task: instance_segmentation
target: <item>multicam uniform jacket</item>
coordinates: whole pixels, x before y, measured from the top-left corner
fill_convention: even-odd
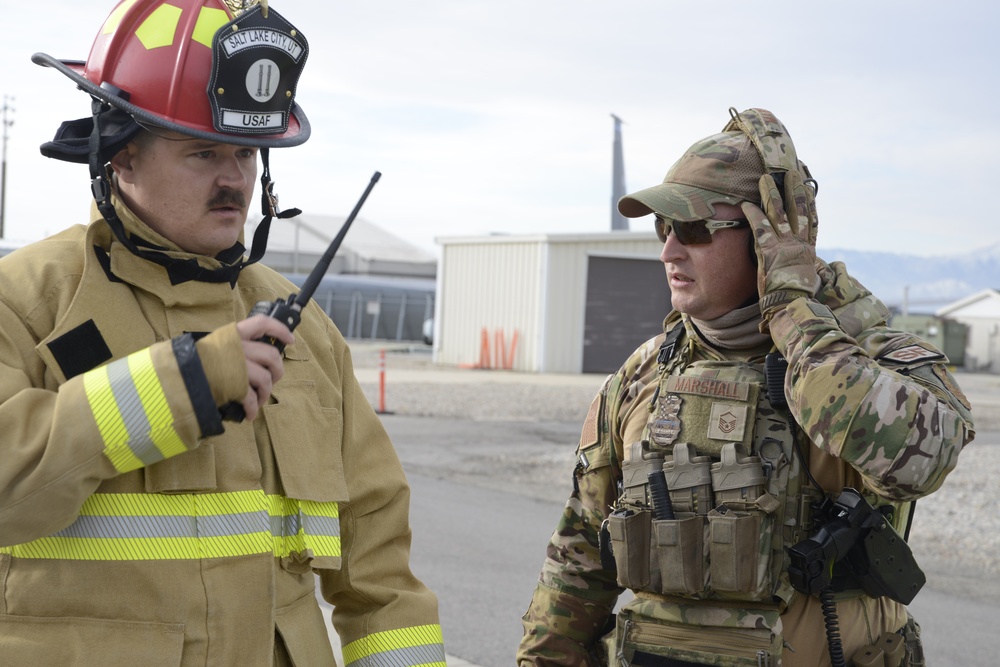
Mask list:
[[[323,597],[335,606],[333,616],[347,664],[444,665],[444,653],[435,597],[409,571],[408,487],[392,445],[354,378],[348,346],[330,320],[315,305],[308,305],[285,356],[285,373],[254,423],[221,423],[216,405],[247,392],[245,362],[234,324],[258,301],[288,297],[296,288],[271,270],[255,264],[243,270],[236,285],[190,281],[173,285],[162,267],[132,255],[116,241],[96,210],[90,227],[78,226],[5,257],[0,266],[0,430],[4,433],[0,471],[0,663],[7,666],[335,665],[316,591],[317,574]],[[125,228],[156,244],[172,247],[117,204]],[[210,332],[193,351],[188,332]]]
[[[815,299],[799,298],[771,320],[771,337],[789,365],[784,381],[788,412],[774,408],[757,382],[767,348],[740,354],[710,346],[687,317],[674,312],[665,321],[665,332],[684,327],[667,362],[661,352],[666,333],[646,342],[604,383],[589,412],[580,439],[573,491],[550,543],[537,588],[523,620],[525,631],[518,653],[519,665],[571,665],[627,662],[636,649],[654,653],[666,645],[672,657],[700,664],[814,666],[831,664],[819,600],[790,588],[784,547],[806,537],[811,528],[804,509],[810,498],[806,476],[794,473],[801,456],[775,443],[798,440],[813,478],[830,497],[849,487],[862,491],[874,504],[896,504],[896,523],[905,523],[910,501],[935,491],[954,467],[962,447],[974,437],[969,404],[947,370],[944,355],[917,337],[886,328],[887,309],[846,273],[842,264],[816,263],[823,285]],[[786,471],[787,498],[725,503],[730,507],[757,510],[753,531],[766,533],[775,520],[784,537],[752,557],[764,578],[739,583],[740,555],[726,560],[713,532],[711,567],[694,571],[656,549],[679,542],[668,522],[646,519],[645,553],[624,550],[619,527],[641,516],[630,503],[648,476],[639,454],[650,450],[637,442],[695,440],[697,450],[673,449],[675,469],[695,461],[709,448],[715,465],[740,464],[750,452]],[[871,598],[856,590],[838,594],[836,606],[845,656],[906,625],[906,607],[886,597]],[[614,548],[615,564],[601,563],[601,525]],[[739,543],[740,524],[719,523],[728,542]],[[611,612],[626,587],[636,595],[613,617]],[[697,401],[699,393],[722,395],[723,401]],[[714,405],[741,405],[745,406],[716,415]],[[744,409],[754,424],[737,424]],[[730,511],[726,519],[755,514]],[[708,581],[729,594],[705,588]],[[721,518],[716,507],[709,520]]]

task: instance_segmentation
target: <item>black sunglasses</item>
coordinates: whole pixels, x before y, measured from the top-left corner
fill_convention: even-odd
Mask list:
[[[739,228],[749,226],[749,222],[745,219],[724,221],[707,219],[688,221],[681,221],[671,220],[655,214],[655,227],[657,235],[661,242],[665,242],[671,231],[676,235],[678,241],[683,245],[702,245],[711,243],[713,234],[720,229],[733,228]]]

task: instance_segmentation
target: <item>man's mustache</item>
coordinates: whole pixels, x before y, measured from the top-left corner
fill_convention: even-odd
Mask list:
[[[221,188],[208,202],[206,207],[210,209],[223,207],[246,208],[246,199],[242,191],[225,188]]]

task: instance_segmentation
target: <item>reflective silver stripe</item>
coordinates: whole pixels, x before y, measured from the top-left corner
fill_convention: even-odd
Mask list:
[[[264,532],[269,532],[269,518],[266,511],[221,515],[202,517],[198,521],[199,537],[213,537]]]
[[[89,560],[140,560],[217,558],[267,553],[283,557],[295,552],[308,552],[315,557],[340,558],[338,507],[334,502],[301,501],[267,494],[261,489],[210,494],[95,494],[88,498],[75,522],[57,533],[22,544],[0,548],[0,553],[22,558]],[[311,512],[334,515],[328,518],[302,514],[302,503],[308,504]],[[321,532],[317,534],[308,533],[312,526]]]
[[[150,435],[152,428],[130,371],[129,359],[125,358],[108,365],[107,370],[110,388],[113,394],[124,425],[128,434],[128,446],[136,457],[147,466],[164,459],[163,455],[155,446]]]
[[[273,535],[278,536],[293,536],[298,534],[300,526],[299,514],[284,516],[270,516],[270,530]]]
[[[340,523],[338,518],[332,517],[315,516],[306,514],[295,514],[281,517],[270,516],[270,527],[272,534],[277,535],[293,536],[298,534],[303,527],[306,534],[316,536],[340,537]]]
[[[405,667],[421,665],[445,664],[445,654],[443,644],[431,644],[418,646],[394,649],[371,654],[360,658],[352,662],[347,663],[346,667],[361,665],[368,667]]]
[[[366,635],[343,646],[342,653],[346,664],[382,667],[423,666],[435,665],[445,667],[445,658],[441,628],[436,624],[382,631]]]
[[[310,535],[321,536],[340,537],[340,527],[339,518],[301,514],[306,534]]]
[[[80,516],[72,525],[52,535],[56,537],[99,538],[130,538],[153,537],[169,538],[188,537],[215,537],[264,532],[269,532],[269,518],[266,511],[260,511],[218,516]]]

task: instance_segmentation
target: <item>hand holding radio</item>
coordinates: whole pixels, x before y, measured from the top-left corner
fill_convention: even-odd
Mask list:
[[[243,345],[247,360],[249,377],[249,390],[242,404],[233,401],[219,409],[223,420],[239,422],[255,417],[258,409],[270,396],[271,388],[283,372],[282,353],[286,345],[294,340],[291,333],[300,322],[302,309],[306,306],[329,267],[348,230],[381,174],[376,170],[362,195],[344,224],[306,280],[298,294],[292,293],[287,300],[279,299],[273,302],[261,301],[252,308],[247,319],[240,322],[236,327],[244,341]]]

